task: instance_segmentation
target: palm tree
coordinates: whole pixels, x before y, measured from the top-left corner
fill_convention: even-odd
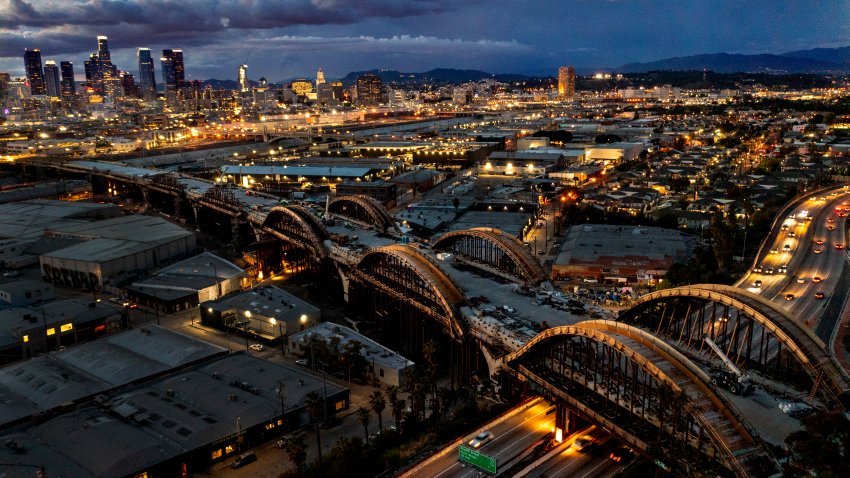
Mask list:
[[[392,385],[387,388],[387,397],[392,410],[392,414],[395,420],[396,429],[400,432],[401,430],[400,425],[402,413],[404,409],[404,401],[398,399],[399,387],[394,385]]]
[[[378,419],[379,427],[379,431],[383,432],[382,431],[382,413],[385,408],[387,403],[385,398],[383,394],[380,390],[375,390],[370,397],[370,405],[372,409],[376,414]]]
[[[319,463],[320,469],[322,466],[322,450],[319,423],[319,418],[322,414],[324,404],[322,399],[317,392],[314,391],[307,394],[306,397],[305,407],[308,414],[315,425]]]
[[[368,444],[369,442],[368,427],[370,420],[370,410],[364,407],[360,407],[357,411],[357,415],[360,421],[361,425],[363,425],[364,429],[365,443]]]
[[[304,464],[307,458],[306,449],[307,445],[304,443],[302,434],[288,438],[284,443],[284,449],[290,459],[296,467],[297,475],[300,477],[302,473]]]

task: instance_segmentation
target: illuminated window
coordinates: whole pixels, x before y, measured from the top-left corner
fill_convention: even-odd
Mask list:
[[[265,426],[266,431],[267,430],[270,430],[276,427],[275,423],[270,423]]]
[[[234,450],[234,446],[232,445],[227,445],[225,448],[224,452],[225,454],[229,454],[233,452]]]
[[[216,459],[220,458],[223,454],[222,449],[216,449],[218,450],[214,450],[211,455],[211,459],[215,460]]]
[[[49,328],[48,330],[47,328],[46,334],[47,336],[51,336],[55,334],[56,333],[55,328]]]
[[[343,399],[343,401],[340,401],[336,402],[335,406],[335,410],[338,411],[345,409],[346,403]]]
[[[73,329],[73,325],[72,323],[68,323],[60,326],[60,331],[62,332],[66,332]]]
[[[277,421],[277,425],[280,426],[284,425],[283,424],[283,420],[281,419]]]
[[[28,335],[23,335],[22,339],[24,343],[30,342],[29,341],[29,339]]]

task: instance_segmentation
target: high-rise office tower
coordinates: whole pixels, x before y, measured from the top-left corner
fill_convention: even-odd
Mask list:
[[[319,88],[319,85],[326,83],[325,79],[324,74],[321,68],[319,68],[317,72],[316,79],[316,90],[320,89]]]
[[[153,100],[156,96],[156,86],[155,79],[154,64],[150,49],[148,48],[139,48],[137,55],[138,56],[139,74],[139,85],[142,97],[145,100]]]
[[[46,91],[47,95],[51,97],[59,97],[61,91],[59,69],[54,60],[46,60],[44,67],[44,71]]]
[[[122,88],[124,96],[133,97],[140,97],[140,91],[138,86],[135,82],[134,76],[130,73],[122,70],[119,74],[121,81]]]
[[[245,93],[250,92],[250,86],[247,73],[248,68],[248,64],[241,64],[238,68],[238,85],[240,92]]]
[[[558,81],[558,95],[562,98],[571,98],[575,96],[575,69],[571,66],[563,66],[559,68]]]
[[[105,36],[97,36],[98,48],[97,53],[99,58],[102,62],[106,62],[111,63],[111,55],[109,51],[107,37]]]
[[[357,77],[356,84],[357,97],[359,104],[366,106],[376,106],[381,103],[382,91],[382,82],[380,78],[373,74],[368,73]]]
[[[169,91],[175,91],[185,86],[185,78],[183,54],[182,49],[165,49],[161,58],[163,81],[165,85],[165,89]]]
[[[68,61],[60,61],[61,85],[61,93],[62,97],[70,97],[74,96],[76,92],[76,88],[74,74],[73,63]]]
[[[41,54],[39,49],[32,49],[34,50],[25,49],[24,59],[27,79],[30,85],[31,95],[44,95],[46,92],[46,88],[44,80],[44,75],[42,65]]]

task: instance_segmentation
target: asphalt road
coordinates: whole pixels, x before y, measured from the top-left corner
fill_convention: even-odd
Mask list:
[[[846,207],[850,213],[850,192],[842,191],[813,197],[795,207],[778,225],[780,229],[771,233],[772,238],[760,253],[761,273],[752,271],[739,282],[740,287],[759,294],[775,302],[798,317],[800,321],[812,327],[816,326],[830,299],[835,292],[845,264],[844,255],[847,240],[845,234],[847,217],[840,217]],[[758,279],[762,282],[761,287],[753,285]],[[820,300],[815,295],[819,293],[824,295]],[[774,268],[774,273],[768,273],[768,268]],[[787,268],[783,273],[781,267]]]
[[[553,431],[554,426],[555,414],[547,412],[555,409],[545,401],[541,402],[491,428],[494,438],[477,449],[482,453],[496,458],[498,468],[505,465],[523,450]],[[411,474],[406,478],[440,478],[461,477],[474,478],[478,476],[478,472],[475,468],[459,463],[457,452],[451,452],[441,457],[415,473]]]

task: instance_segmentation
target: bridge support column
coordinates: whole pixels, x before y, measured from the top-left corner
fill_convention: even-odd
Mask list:
[[[143,204],[145,208],[146,209],[150,208],[149,193],[149,188],[145,187],[141,187],[141,191],[143,199]]]
[[[182,204],[182,199],[178,196],[174,198],[174,217],[176,220],[180,220],[182,215],[182,210],[181,212]]]
[[[231,243],[234,249],[234,250],[238,250],[240,242],[240,227],[241,223],[240,219],[236,217],[232,217],[230,222],[231,226]]]
[[[556,441],[561,442],[564,438],[568,436],[577,428],[575,422],[577,421],[572,413],[563,402],[559,402],[556,404],[555,417],[555,437]]]

